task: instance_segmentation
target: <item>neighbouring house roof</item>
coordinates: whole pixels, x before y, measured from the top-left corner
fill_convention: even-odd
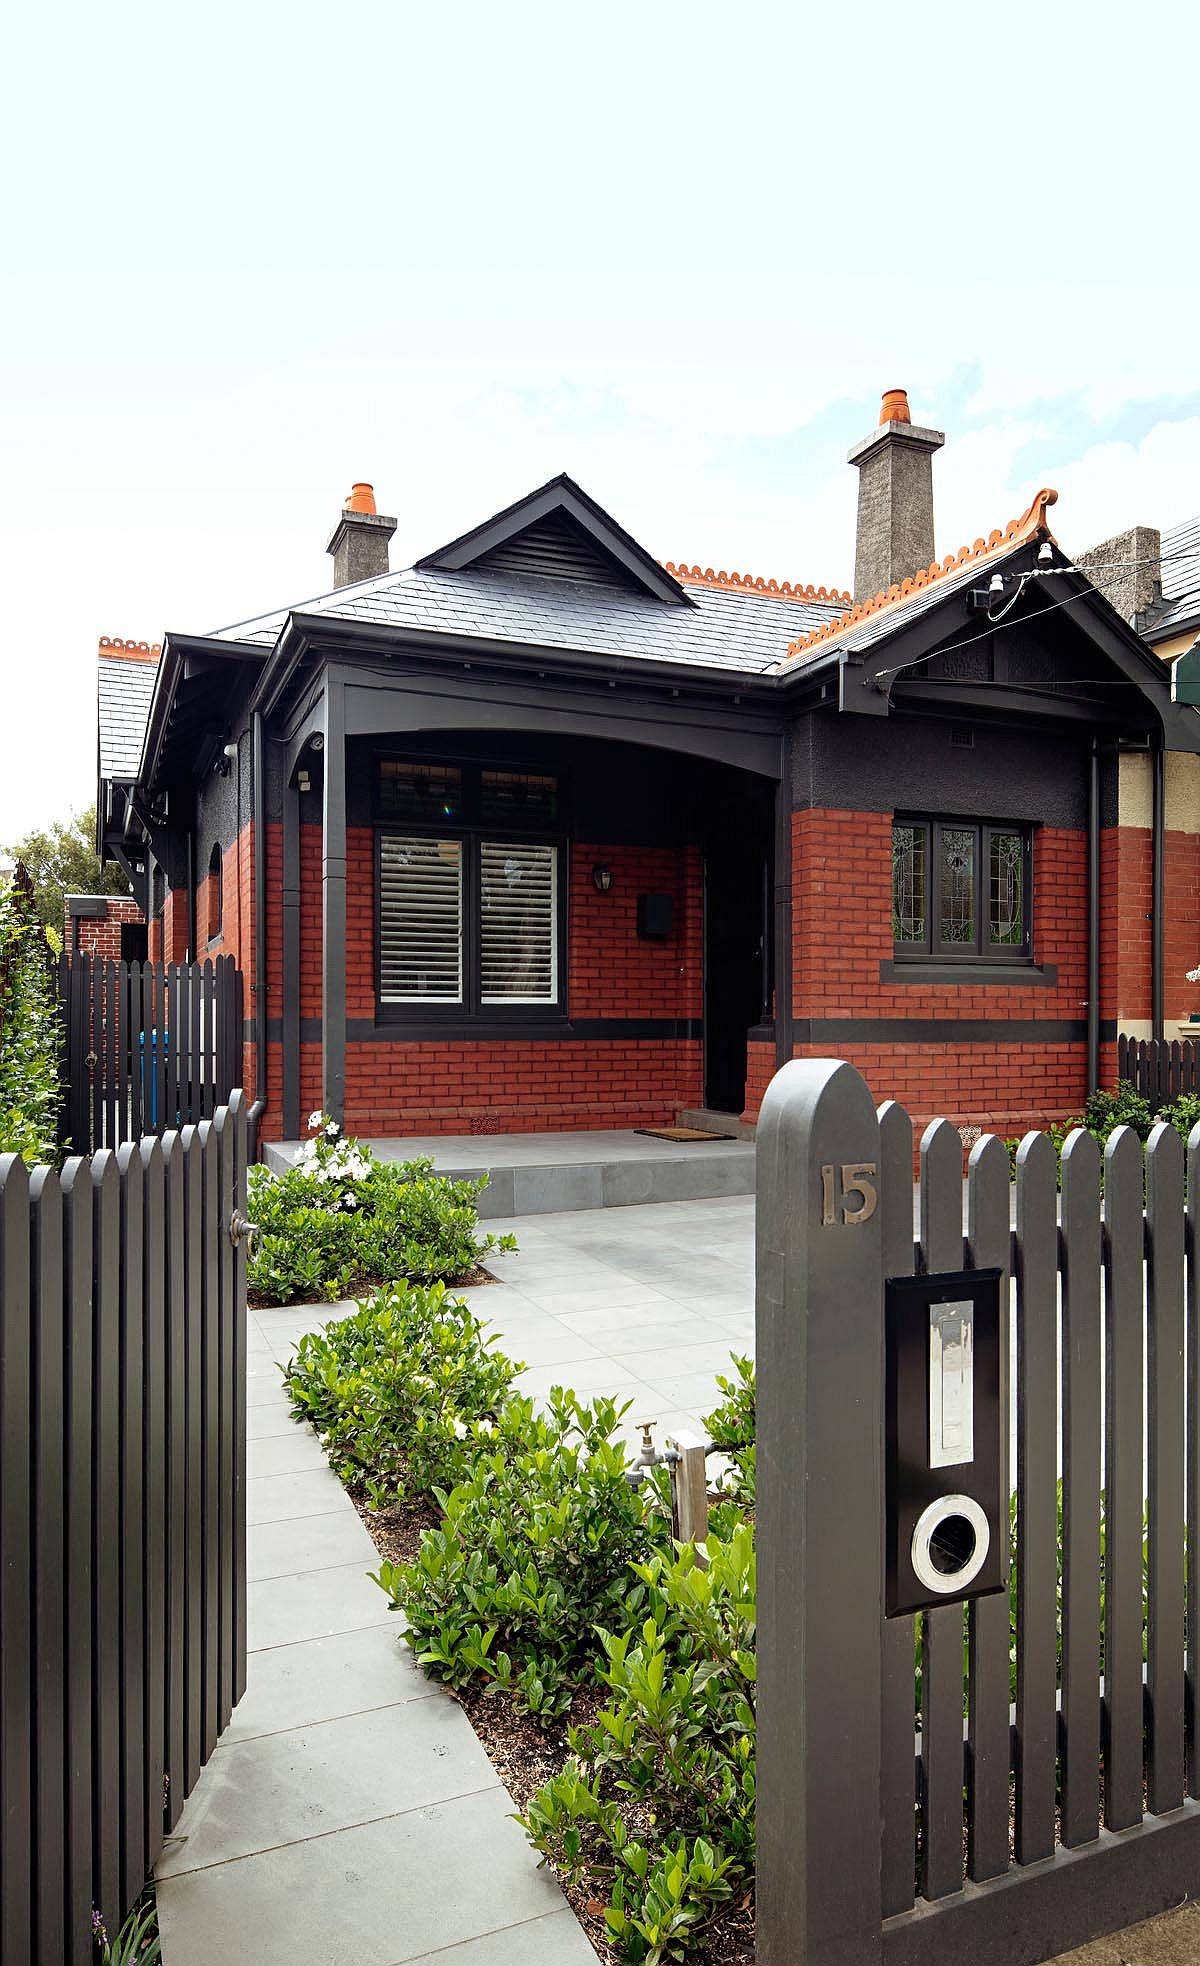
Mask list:
[[[1163,532],[1161,539],[1161,577],[1162,599],[1139,625],[1147,639],[1157,642],[1185,631],[1193,625],[1200,626],[1200,515],[1171,530]]]
[[[146,725],[157,677],[161,645],[101,636],[98,653],[98,701],[99,775],[106,779],[135,779],[138,773]]]
[[[788,646],[787,661],[809,661],[824,654],[831,643],[838,649],[852,651],[871,645],[977,579],[981,568],[1038,537],[1051,538],[1045,510],[1058,500],[1056,490],[1045,488],[1039,491],[1021,516],[936,563],[918,571],[914,576],[850,607],[832,619],[807,630]]]

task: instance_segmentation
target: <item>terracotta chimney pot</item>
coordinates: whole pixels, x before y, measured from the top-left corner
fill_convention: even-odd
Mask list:
[[[372,484],[364,482],[357,482],[353,485],[351,493],[345,504],[345,510],[362,514],[375,515],[377,508]]]
[[[883,425],[892,422],[911,423],[911,415],[906,390],[901,388],[884,391],[878,424]]]

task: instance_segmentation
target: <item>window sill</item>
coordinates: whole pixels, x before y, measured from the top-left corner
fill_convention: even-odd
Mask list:
[[[995,986],[1040,988],[1055,986],[1058,981],[1058,968],[1053,964],[983,962],[975,961],[905,959],[880,961],[880,982],[907,985],[939,985],[963,987]]]

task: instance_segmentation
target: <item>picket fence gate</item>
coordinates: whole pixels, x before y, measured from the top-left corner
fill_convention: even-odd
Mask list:
[[[1124,1127],[1105,1146],[1078,1131],[1063,1153],[1060,1210],[1054,1144],[1030,1134],[1017,1153],[1014,1228],[1007,1148],[989,1136],[970,1153],[965,1237],[961,1137],[946,1120],[933,1122],[921,1140],[920,1228],[914,1245],[911,1120],[895,1103],[876,1110],[863,1079],[845,1062],[789,1062],[769,1088],[758,1128],[757,1307],[759,1626],[757,1957],[766,1966],[1030,1966],[1200,1892],[1200,1565],[1185,1558],[1200,1546],[1200,1127],[1186,1149],[1174,1129],[1160,1124],[1146,1146]],[[1002,1411],[1015,1414],[1015,1613],[1006,1592],[909,1616],[884,1616],[884,1279],[993,1267],[1003,1271],[1002,1313],[1015,1312],[1015,1384],[1002,1387]],[[1057,1480],[1062,1469],[1062,1561],[1058,1559]],[[877,1201],[867,1210],[853,1184],[863,1175]],[[913,1687],[917,1637],[921,1638],[920,1710]],[[837,1170],[848,1176],[849,1198],[837,1204]]]
[[[59,987],[65,1021],[64,1092],[61,1144],[79,1154],[211,1118],[242,1078],[243,978],[231,954],[193,963],[145,963],[63,955],[59,968]]]
[[[9,1966],[94,1966],[93,1908],[113,1936],[135,1901],[246,1683],[245,1240],[247,1126],[242,1092],[236,1091],[207,1121],[31,1173],[17,1157],[0,1159],[0,1958]]]

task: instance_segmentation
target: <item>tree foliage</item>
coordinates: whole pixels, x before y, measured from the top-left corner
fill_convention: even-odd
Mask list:
[[[25,865],[32,879],[39,919],[46,928],[61,930],[63,919],[63,899],[65,894],[105,894],[127,897],[130,891],[123,871],[113,863],[102,867],[94,847],[96,813],[94,804],[45,829],[35,829],[5,849],[8,857]]]

